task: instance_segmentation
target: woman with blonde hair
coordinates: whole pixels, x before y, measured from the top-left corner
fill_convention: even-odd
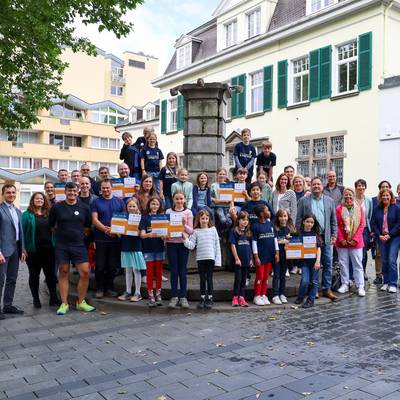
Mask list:
[[[341,286],[338,290],[339,293],[345,293],[349,291],[350,279],[350,274],[349,270],[351,261],[355,283],[358,290],[358,296],[365,296],[364,283],[364,274],[362,261],[363,259],[363,249],[364,245],[363,236],[363,232],[365,224],[365,217],[361,208],[355,200],[355,192],[349,188],[345,188],[343,194],[342,204],[336,207],[336,214],[338,229],[338,233],[336,245],[340,267],[341,281]]]

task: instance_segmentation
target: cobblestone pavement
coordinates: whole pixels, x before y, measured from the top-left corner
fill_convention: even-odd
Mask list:
[[[40,311],[33,310],[26,280],[26,273],[21,273],[18,285],[16,304],[27,310],[25,316],[0,321],[0,399],[79,399],[190,400],[213,399],[217,400],[254,399],[294,400],[298,399],[319,400],[339,399],[344,400],[400,400],[400,313],[397,296],[379,292],[373,286],[363,299],[353,296],[338,303],[320,306],[310,310],[294,309],[278,312],[266,309],[249,313],[245,311],[221,314],[124,314],[115,312],[85,314],[73,311],[64,317],[57,317],[54,310],[44,305]]]

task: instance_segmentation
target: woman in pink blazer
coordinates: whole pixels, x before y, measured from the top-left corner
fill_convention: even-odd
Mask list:
[[[355,283],[358,290],[358,295],[362,297],[365,296],[364,281],[364,275],[362,262],[364,242],[363,241],[363,231],[365,224],[365,219],[364,214],[361,209],[355,201],[355,194],[352,189],[346,188],[343,193],[343,197],[342,204],[336,207],[336,215],[338,227],[338,233],[335,246],[337,249],[340,267],[341,279],[341,286],[338,290],[339,293],[345,293],[349,291],[350,278],[350,274],[349,270],[350,260],[353,268],[353,274]]]

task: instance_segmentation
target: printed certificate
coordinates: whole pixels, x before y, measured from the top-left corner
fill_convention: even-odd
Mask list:
[[[55,186],[55,201],[58,202],[63,201],[66,199],[65,190],[65,183],[55,183],[54,188]]]
[[[116,234],[125,234],[127,226],[128,221],[127,217],[127,213],[121,212],[116,212],[112,214],[111,225],[111,233]]]

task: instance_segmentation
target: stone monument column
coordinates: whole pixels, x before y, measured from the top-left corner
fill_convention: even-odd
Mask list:
[[[228,100],[231,96],[231,91],[228,84],[218,83],[206,83],[200,78],[196,84],[184,84],[171,90],[171,92],[177,94],[178,90],[184,97],[184,138],[183,149],[185,156],[184,163],[184,167],[187,168],[191,179],[195,181],[197,174],[203,171],[207,172],[213,181],[217,169],[223,166],[223,159],[225,155],[226,106]]]

